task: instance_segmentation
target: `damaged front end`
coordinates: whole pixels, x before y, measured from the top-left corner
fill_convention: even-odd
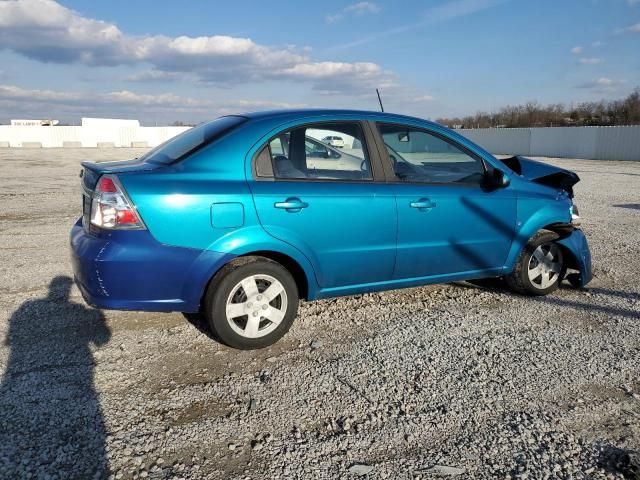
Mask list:
[[[513,157],[502,159],[501,162],[514,172],[531,181],[554,188],[562,189],[567,192],[570,198],[573,198],[573,186],[580,181],[579,175],[571,171],[519,156],[513,156]]]
[[[554,231],[559,234],[561,238],[556,242],[562,246],[566,255],[566,267],[568,272],[565,278],[573,287],[580,288],[585,286],[593,279],[591,254],[587,240],[582,230],[578,228],[580,221],[578,209],[573,202],[574,193],[573,188],[580,180],[577,174],[568,170],[520,156],[515,156],[500,160],[504,165],[517,174],[529,181],[559,190],[563,193],[562,197],[567,199],[570,217],[569,222],[554,223],[546,228]]]

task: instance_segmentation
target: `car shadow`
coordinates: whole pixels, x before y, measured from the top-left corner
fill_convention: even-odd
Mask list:
[[[468,197],[461,197],[460,200],[465,207],[476,214],[493,227],[499,234],[503,236],[505,242],[518,242],[522,245],[526,244],[527,239],[516,236],[516,231],[515,226],[507,222],[494,213],[490,211]],[[491,268],[496,266],[490,263],[487,256],[465,245],[465,243],[459,239],[453,238],[448,238],[448,243],[460,256],[465,258],[473,270],[483,270]]]
[[[211,328],[208,323],[204,314],[200,312],[196,313],[189,313],[183,312],[182,314],[185,319],[194,327],[201,333],[205,335],[209,338],[221,344],[224,344],[221,340],[217,335]]]
[[[613,207],[623,208],[630,209],[640,210],[640,204],[615,204],[617,205],[613,205]]]
[[[101,346],[109,341],[111,334],[102,311],[69,301],[72,279],[66,276],[57,276],[50,282],[47,297],[25,301],[11,316],[6,341],[10,351],[0,390],[0,475],[4,478],[106,478],[109,473],[105,446],[106,432],[98,395],[94,386],[95,361],[90,346]]]
[[[533,301],[582,310],[600,312],[609,315],[620,316],[633,319],[640,319],[640,313],[636,310],[618,307],[614,307],[583,302],[552,295],[546,296],[533,296],[527,297]],[[467,282],[454,282],[452,284],[458,287],[472,289],[478,289],[503,293],[517,297],[522,297],[522,295],[511,292],[501,278],[475,280]],[[595,295],[615,296],[623,298],[636,299],[640,298],[640,294],[601,288],[585,288],[584,290]],[[571,286],[571,290],[576,290]]]

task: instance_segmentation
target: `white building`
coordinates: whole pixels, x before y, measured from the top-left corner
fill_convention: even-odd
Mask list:
[[[128,119],[119,119],[97,118],[89,118],[83,117],[81,120],[81,124],[84,128],[85,126],[90,127],[140,127],[140,123],[138,120]]]
[[[59,122],[58,120],[48,119],[10,119],[10,125],[15,126],[53,126],[58,124]]]

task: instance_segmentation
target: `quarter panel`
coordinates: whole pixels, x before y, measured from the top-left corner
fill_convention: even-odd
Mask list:
[[[256,221],[254,208],[246,182],[234,180],[219,181],[206,174],[198,176],[181,172],[166,172],[158,175],[144,174],[124,176],[120,179],[150,232],[157,241],[169,245],[209,250],[211,245],[234,229],[254,225]],[[212,225],[212,204],[233,204],[242,205],[243,215],[242,224],[235,227]]]

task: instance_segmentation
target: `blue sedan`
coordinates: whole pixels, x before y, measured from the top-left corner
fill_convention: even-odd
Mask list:
[[[239,349],[262,348],[275,342],[288,331],[297,313],[299,298],[310,300],[461,280],[503,277],[511,288],[523,294],[544,295],[553,292],[564,278],[578,288],[591,281],[591,260],[586,238],[578,227],[579,215],[573,200],[573,187],[579,179],[575,173],[520,157],[499,160],[462,136],[440,125],[416,118],[384,113],[337,110],[294,110],[224,116],[187,131],[132,161],[82,164],[83,214],[70,231],[75,279],[87,303],[100,308],[157,311],[201,312],[222,342]],[[337,137],[345,142],[338,150],[324,139]]]

